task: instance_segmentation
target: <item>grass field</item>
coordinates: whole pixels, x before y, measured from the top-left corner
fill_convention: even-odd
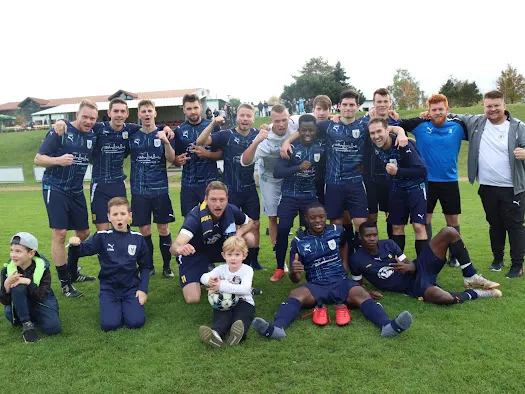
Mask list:
[[[26,392],[29,386],[43,393],[64,392],[80,393],[85,392],[261,393],[354,392],[372,393],[409,392],[417,393],[438,392],[524,392],[523,367],[525,341],[522,336],[525,282],[521,280],[506,280],[503,273],[489,273],[487,268],[491,260],[487,228],[475,187],[463,182],[461,186],[463,204],[462,231],[473,261],[481,273],[501,283],[505,298],[479,300],[452,307],[429,305],[399,294],[387,293],[381,303],[392,316],[406,309],[414,315],[414,323],[411,329],[397,338],[385,339],[379,337],[379,331],[357,311],[353,311],[353,322],[343,329],[332,324],[323,328],[315,327],[309,319],[295,321],[287,331],[288,337],[282,341],[269,341],[250,330],[247,341],[236,348],[216,350],[208,348],[198,340],[198,326],[211,322],[211,308],[205,299],[199,305],[185,305],[177,279],[167,280],[157,275],[152,278],[148,302],[146,306],[147,320],[145,327],[134,331],[125,329],[103,334],[98,323],[98,282],[79,284],[78,288],[85,292],[85,297],[70,300],[58,295],[64,332],[56,337],[43,337],[39,344],[27,345],[22,342],[19,329],[11,327],[5,319],[0,324],[0,335],[4,374],[2,393]],[[50,254],[50,232],[40,191],[0,192],[0,217],[4,218],[0,232],[0,245],[4,245],[2,254],[7,260],[9,239],[16,231],[30,231],[39,238],[42,252]],[[276,285],[269,282],[274,262],[268,238],[263,235],[260,261],[270,270],[255,273],[254,285],[264,292],[255,298],[257,315],[270,319],[294,285],[286,279]],[[459,290],[463,287],[460,270],[444,267],[439,283],[448,290]],[[84,271],[91,274],[98,273],[98,260],[86,257],[80,261]],[[179,218],[178,189],[172,191],[175,212]],[[413,259],[413,237],[407,239],[407,254]],[[443,220],[436,214],[435,231],[443,225]],[[53,288],[58,292],[58,282],[53,268]],[[182,223],[179,219],[171,228],[175,234]],[[157,249],[154,257],[158,268],[161,260]],[[265,229],[267,222],[263,216],[261,228]]]
[[[43,336],[38,344],[24,345],[19,328],[11,328],[7,320],[0,320],[0,337],[3,371],[2,392],[81,393],[270,393],[279,392],[302,393],[393,393],[403,392],[418,393],[496,393],[525,392],[523,318],[525,280],[505,280],[506,267],[500,274],[487,271],[491,260],[487,225],[475,186],[461,181],[463,212],[461,219],[462,234],[475,266],[488,278],[502,283],[503,298],[478,300],[451,307],[431,305],[397,294],[385,292],[382,304],[392,317],[407,309],[414,315],[414,324],[406,333],[391,339],[380,338],[378,329],[363,318],[359,310],[352,311],[353,320],[349,326],[340,328],[334,324],[321,328],[314,326],[309,319],[297,320],[287,330],[287,338],[281,341],[269,341],[250,330],[247,341],[236,348],[214,350],[203,345],[198,338],[198,325],[211,324],[211,308],[204,297],[199,305],[185,305],[177,279],[167,280],[158,275],[152,278],[146,312],[146,326],[139,330],[124,329],[109,333],[100,331],[98,316],[98,282],[78,284],[86,296],[70,300],[59,294],[59,283],[52,268],[53,286],[59,300],[63,333],[54,337]],[[29,231],[39,238],[41,251],[49,257],[51,235],[40,191],[8,191],[0,189],[0,216],[3,220],[0,232],[0,258],[9,259],[9,238],[18,231]],[[295,285],[287,279],[275,284],[269,282],[275,263],[268,237],[262,235],[260,261],[269,271],[256,272],[253,285],[264,292],[255,298],[257,316],[272,319],[279,305]],[[32,173],[32,160],[46,132],[0,133],[0,166],[23,164],[27,185],[36,185]],[[439,277],[439,284],[447,290],[460,290],[462,286],[461,270],[445,267]],[[170,190],[177,222],[170,227],[175,235],[181,226],[178,188]],[[98,260],[92,257],[80,260],[84,273],[98,274]],[[516,117],[525,119],[525,105],[508,106]],[[414,259],[412,233],[409,229],[407,239],[407,256]],[[155,260],[158,269],[161,264],[157,234],[154,230]],[[460,175],[466,176],[465,144],[460,157]],[[443,218],[435,214],[434,233],[444,224]],[[481,107],[452,110],[479,114]],[[261,233],[267,226],[267,218],[261,217]],[[402,117],[414,117],[413,113],[401,113]],[[256,126],[268,119],[258,118]],[[333,319],[335,311],[328,309]]]

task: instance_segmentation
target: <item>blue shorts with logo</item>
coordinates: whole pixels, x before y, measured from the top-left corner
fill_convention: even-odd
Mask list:
[[[423,297],[425,291],[428,287],[437,286],[436,280],[446,261],[435,256],[430,246],[428,244],[419,255],[413,262],[416,267],[416,274],[414,280],[413,289],[406,293],[414,298]]]
[[[201,204],[205,198],[206,185],[202,186],[198,186],[192,187],[186,186],[182,186],[180,192],[180,197],[181,213],[183,217],[186,217],[189,212],[196,206]]]
[[[77,195],[66,194],[45,184],[43,186],[43,196],[49,220],[49,227],[53,229],[81,230],[85,230],[89,229],[87,205],[85,197],[83,192]]]
[[[368,214],[368,205],[366,189],[363,181],[355,182],[346,182],[343,184],[326,184],[325,201],[325,206],[327,213],[327,219],[332,220],[343,218],[344,210],[348,210],[352,218],[367,218]]]
[[[182,288],[191,283],[200,283],[200,279],[203,274],[208,272],[210,264],[214,264],[218,262],[224,262],[224,258],[219,254],[214,256],[210,256],[205,254],[199,254],[195,254],[186,256],[177,256],[177,261],[179,265],[179,274],[180,284]]]
[[[121,181],[113,183],[98,183],[92,182],[90,186],[90,193],[92,220],[93,224],[107,223],[108,219],[107,215],[108,211],[108,202],[115,197],[127,197],[125,185],[124,181]]]
[[[296,197],[282,196],[278,207],[277,214],[279,220],[278,227],[284,229],[292,229],[294,220],[298,213],[299,213],[302,218],[305,215],[307,207],[313,203],[318,201],[316,196]]]
[[[307,283],[301,286],[307,287],[318,304],[325,304],[346,303],[350,289],[356,286],[360,286],[358,283],[348,278],[347,278],[334,282],[325,284],[311,283]]]
[[[407,225],[409,216],[412,223],[426,224],[427,202],[427,193],[426,184],[423,183],[415,188],[409,190],[398,188],[394,188],[390,191],[388,207],[389,207],[389,214],[387,222],[393,225]]]
[[[153,223],[166,224],[175,221],[171,200],[169,195],[169,193],[151,196],[141,195],[136,194],[132,196],[131,206],[132,216],[132,226],[137,226],[139,227],[149,225],[151,224],[151,215],[153,214]]]
[[[228,202],[236,206],[246,215],[253,220],[260,220],[260,203],[259,196],[257,190],[255,186],[246,188],[241,192],[229,192]]]

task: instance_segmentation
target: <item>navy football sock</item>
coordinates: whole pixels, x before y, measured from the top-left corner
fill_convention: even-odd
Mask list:
[[[275,253],[277,264],[277,268],[284,269],[285,260],[286,258],[286,254],[288,247],[288,235],[290,230],[289,228],[285,229],[278,228],[275,249]]]
[[[288,297],[286,301],[281,304],[278,309],[273,325],[284,329],[290,325],[292,321],[296,319],[300,312],[302,306],[300,301],[292,297]]]
[[[453,252],[449,244],[449,259],[456,258],[458,257],[456,256],[454,256]],[[460,232],[460,225],[456,226],[453,226],[453,228],[457,230],[459,234]]]
[[[390,319],[388,315],[382,306],[378,303],[372,299],[368,299],[362,303],[360,308],[362,313],[365,318],[373,323],[378,327],[381,328],[386,325],[390,323]]]
[[[458,260],[461,267],[462,271],[464,277],[470,277],[474,276],[477,272],[471,263],[470,258],[468,251],[466,247],[461,239],[449,245],[451,255],[452,255]]]
[[[171,258],[170,248],[172,241],[171,234],[169,234],[164,236],[160,235],[159,238],[159,246],[161,253],[163,261],[163,269],[167,269],[170,268],[170,264]]]
[[[67,261],[67,268],[69,275],[70,280],[73,282],[77,279],[78,275],[78,262],[79,258],[77,254],[77,253],[70,248],[68,252]],[[59,279],[60,277],[60,272],[59,274]],[[57,270],[58,272],[58,268],[57,266]]]
[[[150,256],[151,256],[151,260],[153,263],[153,247],[152,238],[151,234],[147,236],[144,236],[144,239],[149,250]],[[153,266],[152,268],[154,268]]]
[[[387,231],[388,239],[393,239],[393,232],[392,225],[389,223],[387,223]]]
[[[426,226],[426,231],[428,240],[431,240],[432,238],[432,225],[431,223],[427,223]]]
[[[472,289],[468,289],[463,292],[449,292],[454,299],[456,304],[463,303],[463,302],[475,299],[478,297],[477,293]]]
[[[64,266],[56,266],[56,272],[57,270],[58,277],[61,283],[61,287],[63,287],[67,285],[71,286],[71,281],[67,265],[62,265]]]
[[[395,243],[399,246],[402,252],[404,251],[405,243],[405,235],[393,235],[393,239]]]
[[[428,245],[429,241],[427,240],[417,240],[416,239],[415,244],[416,255],[419,257],[424,248]]]

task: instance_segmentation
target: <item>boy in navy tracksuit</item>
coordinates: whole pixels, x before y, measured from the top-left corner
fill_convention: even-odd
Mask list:
[[[99,302],[100,306],[100,321],[102,330],[107,331],[118,329],[124,324],[129,328],[141,328],[145,322],[144,304],[146,303],[149,280],[149,272],[152,268],[153,264],[149,250],[143,237],[139,232],[130,231],[128,224],[131,218],[130,206],[126,198],[120,197],[115,197],[108,202],[108,219],[114,228],[106,231],[99,231],[82,243],[78,237],[73,237],[69,239],[70,246],[69,253],[81,257],[97,254],[101,265],[101,269],[99,274],[100,288]]]

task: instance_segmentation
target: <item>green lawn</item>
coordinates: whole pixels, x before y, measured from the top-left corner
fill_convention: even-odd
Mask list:
[[[475,187],[463,182],[461,186],[463,204],[462,231],[473,261],[480,272],[492,280],[501,281],[504,298],[479,300],[452,307],[429,305],[399,294],[387,293],[381,303],[392,316],[406,309],[414,315],[414,323],[411,329],[397,338],[381,339],[378,330],[357,311],[353,311],[353,322],[343,329],[334,324],[321,328],[314,326],[309,319],[295,321],[287,331],[287,338],[281,341],[269,341],[250,330],[247,341],[236,348],[216,350],[208,348],[198,340],[198,326],[211,323],[211,308],[204,297],[199,305],[185,305],[177,279],[167,280],[157,275],[151,279],[149,298],[146,306],[147,320],[145,327],[133,331],[125,329],[110,333],[101,333],[98,320],[98,282],[79,284],[78,288],[85,292],[85,297],[70,300],[58,295],[64,332],[56,337],[45,337],[37,344],[23,344],[19,329],[11,327],[5,319],[0,324],[0,337],[4,375],[1,392],[8,393],[37,390],[43,393],[70,392],[215,393],[334,392],[386,393],[399,392],[428,393],[524,392],[523,371],[525,341],[522,336],[525,280],[505,280],[504,273],[490,273],[487,268],[491,260],[487,226]],[[39,238],[42,251],[49,256],[50,232],[41,193],[37,191],[0,192],[0,215],[3,219],[0,236],[4,259],[8,258],[8,239],[18,231],[30,231]],[[268,238],[263,235],[260,261],[270,270],[255,273],[255,286],[263,290],[263,295],[255,297],[257,315],[271,320],[280,304],[294,286],[288,279],[274,285],[268,280],[275,264]],[[439,283],[448,290],[460,290],[462,285],[461,271],[444,267]],[[181,225],[178,190],[172,189],[172,195],[177,221],[171,228],[175,234]],[[80,261],[84,271],[91,275],[99,271],[96,258],[85,258]],[[407,238],[407,256],[414,258],[412,235]],[[441,215],[435,215],[434,232],[444,224]],[[53,268],[53,287],[58,291],[58,282]],[[157,268],[162,263],[157,249],[155,256]],[[262,233],[268,222],[263,216]]]

